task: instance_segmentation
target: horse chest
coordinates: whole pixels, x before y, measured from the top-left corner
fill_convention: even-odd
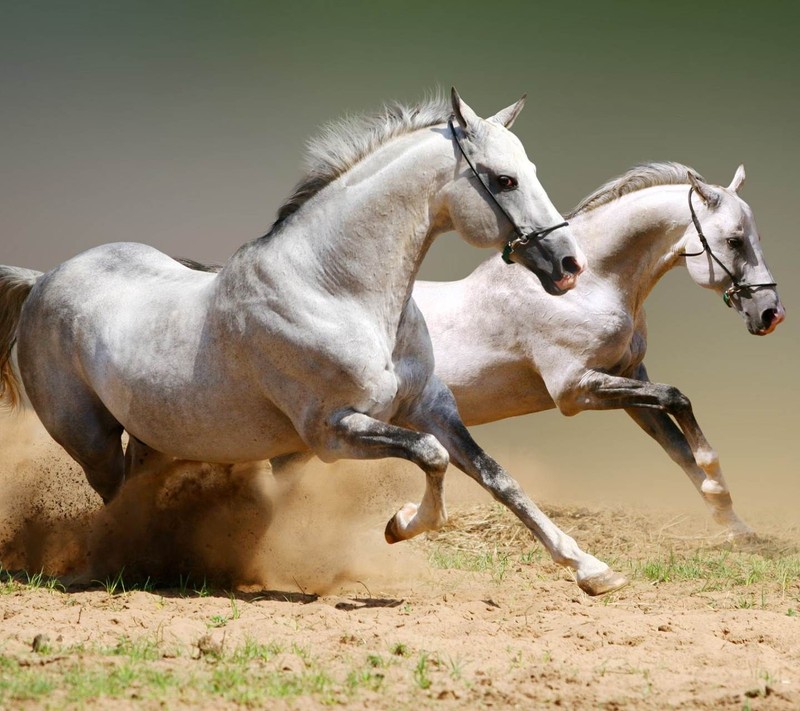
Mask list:
[[[538,363],[546,371],[548,378],[559,377],[558,373],[564,371],[564,363],[571,362],[575,369],[601,370],[608,373],[621,374],[640,362],[644,355],[645,347],[644,334],[637,326],[633,315],[627,310],[612,304],[604,304],[602,308],[588,308],[579,315],[573,315],[571,319],[563,324],[559,332],[546,342],[534,344]],[[547,366],[548,362],[555,366],[555,371]]]
[[[266,357],[270,365],[258,369],[266,381],[268,393],[290,412],[311,402],[325,403],[325,409],[335,409],[345,406],[381,419],[392,418],[403,398],[420,389],[413,384],[418,380],[417,359],[410,357],[408,346],[358,312],[352,316],[341,311],[335,314],[317,312],[302,320],[295,313],[293,322],[284,322],[282,328],[272,330],[260,345],[250,344],[251,356],[257,360]]]
[[[574,319],[564,326],[564,339],[568,342],[564,344],[575,354],[582,353],[588,364],[594,367],[610,367],[620,360],[628,357],[630,344],[634,334],[634,320],[624,309],[612,309],[586,311],[579,319]]]

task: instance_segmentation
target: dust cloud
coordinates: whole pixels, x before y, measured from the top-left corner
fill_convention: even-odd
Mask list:
[[[85,582],[102,581],[123,572],[125,581],[156,584],[261,588],[319,594],[358,582],[375,588],[400,590],[425,576],[429,565],[411,544],[386,545],[382,532],[389,517],[406,501],[419,501],[424,488],[423,472],[406,461],[392,460],[323,464],[314,460],[285,474],[273,475],[268,464],[230,467],[176,461],[166,470],[144,474],[126,483],[118,497],[106,508],[88,485],[80,468],[52,441],[32,414],[21,416],[0,415],[0,563],[5,570],[39,571]],[[649,441],[638,455],[625,428],[616,433],[612,418],[597,418],[583,425],[537,415],[534,443],[499,435],[488,426],[479,427],[478,441],[502,462],[538,504],[584,504],[666,510],[707,516],[705,507],[678,467]],[[490,502],[488,494],[452,466],[446,481],[447,506]],[[752,525],[768,511],[770,519],[786,509],[768,489],[761,500],[738,495],[740,482],[732,488],[737,510]],[[550,428],[569,426],[583,446],[548,451]],[[617,438],[627,444],[624,450],[607,446]]]
[[[177,461],[162,471],[146,473],[126,483],[118,497],[105,508],[86,482],[83,472],[50,438],[33,416],[12,417],[0,415],[0,562],[4,569],[63,576],[68,580],[88,583],[114,578],[121,570],[126,583],[192,586],[255,587],[320,594],[355,581],[373,586],[417,578],[427,569],[422,556],[408,546],[385,544],[382,531],[389,517],[406,501],[420,499],[424,477],[415,467],[393,461],[364,464],[345,462],[330,466],[314,461],[277,478],[266,463],[232,467]]]
[[[32,574],[43,570],[55,574],[70,573],[83,564],[85,535],[97,499],[83,479],[83,473],[50,438],[33,415],[0,415],[0,563],[5,570],[23,569]]]

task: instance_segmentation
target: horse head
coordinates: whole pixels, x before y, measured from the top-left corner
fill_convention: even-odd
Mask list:
[[[760,239],[751,208],[738,194],[745,179],[744,167],[740,165],[731,183],[727,188],[708,185],[690,171],[689,178],[691,185],[689,201],[693,219],[682,241],[686,249],[686,266],[693,280],[701,286],[715,290],[722,295],[726,303],[737,311],[744,319],[750,334],[766,335],[772,332],[784,318],[785,312],[777,291],[777,285],[765,262]]]
[[[507,263],[515,262],[532,271],[541,281],[548,293],[558,295],[574,287],[578,276],[585,266],[586,260],[566,222],[553,205],[539,181],[534,164],[529,160],[519,139],[508,130],[522,109],[525,97],[486,120],[481,118],[452,89],[453,119],[449,123],[456,163],[456,176],[445,192],[445,200],[453,226],[467,242],[476,246],[493,246],[502,250]]]

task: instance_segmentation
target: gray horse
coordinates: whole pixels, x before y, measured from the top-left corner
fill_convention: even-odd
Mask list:
[[[421,504],[406,504],[386,525],[386,540],[395,542],[441,526],[445,520],[443,481],[449,458],[517,514],[559,562],[572,568],[582,589],[593,595],[613,590],[627,581],[557,528],[524,493],[516,482],[474,442],[460,419],[451,393],[434,374],[431,346],[424,321],[410,297],[414,275],[434,237],[454,228],[469,244],[503,250],[505,258],[534,271],[549,294],[561,294],[574,286],[585,259],[540,185],[520,142],[507,130],[522,108],[522,100],[486,120],[481,119],[452,91],[452,107],[439,100],[413,109],[394,107],[375,119],[333,125],[312,148],[313,168],[283,208],[269,235],[241,247],[217,274],[192,270],[142,244],[111,244],[89,250],[43,276],[11,270],[0,273],[0,303],[7,303],[1,335],[17,334],[16,359],[27,396],[48,431],[84,469],[90,483],[107,502],[128,475],[167,458],[229,463],[268,459],[310,451],[322,459],[403,457],[421,466],[427,477]],[[124,456],[120,440],[124,428],[131,438]],[[8,391],[13,362],[3,369]],[[3,340],[0,352],[8,353],[10,340]]]

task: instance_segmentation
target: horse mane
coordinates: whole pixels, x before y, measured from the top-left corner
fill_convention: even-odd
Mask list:
[[[416,105],[410,106],[397,102],[386,103],[381,110],[373,114],[349,116],[324,125],[318,136],[309,140],[307,146],[306,175],[295,187],[291,195],[278,210],[278,215],[267,236],[271,234],[316,194],[363,159],[395,137],[446,122],[452,113],[450,102],[438,92]]]
[[[565,216],[570,220],[579,214],[587,212],[618,199],[624,195],[655,186],[687,184],[689,182],[688,173],[692,171],[698,178],[703,179],[698,173],[688,166],[675,162],[650,162],[635,166],[616,178],[610,180],[584,199]]]
[[[197,271],[209,273],[217,273],[222,270],[222,265],[218,264],[206,264],[187,257],[172,257],[173,260],[194,271]]]

